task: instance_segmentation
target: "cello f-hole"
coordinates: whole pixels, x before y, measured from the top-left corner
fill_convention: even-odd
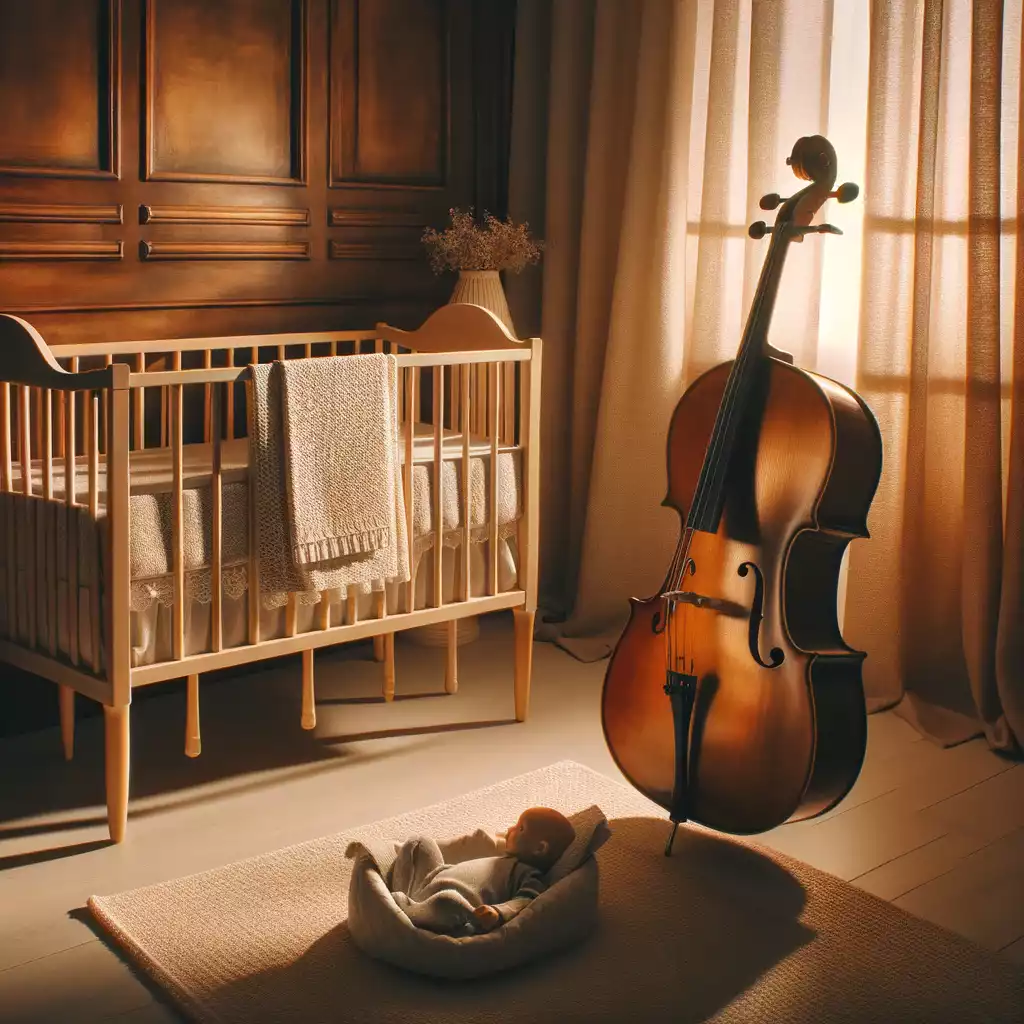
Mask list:
[[[762,571],[754,562],[743,562],[738,569],[738,576],[745,577],[748,573],[748,569],[753,571],[755,578],[755,592],[749,620],[748,642],[751,655],[758,664],[765,668],[773,669],[779,667],[783,663],[785,656],[783,651],[779,647],[772,648],[769,655],[770,661],[766,662],[761,657],[759,647],[759,639],[760,625],[763,617],[764,584]]]

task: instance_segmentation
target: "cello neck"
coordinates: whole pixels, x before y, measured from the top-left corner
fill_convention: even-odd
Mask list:
[[[687,518],[687,529],[713,533],[717,531],[724,507],[726,476],[754,386],[766,361],[767,337],[787,251],[791,241],[802,242],[806,231],[836,230],[827,226],[809,227],[813,216],[829,197],[836,195],[844,202],[858,194],[855,186],[845,186],[836,193],[830,192],[836,177],[835,151],[827,141],[818,135],[799,140],[789,160],[797,176],[813,182],[785,201],[773,196],[762,199],[762,208],[768,202],[781,206],[775,225],[768,229],[761,221],[750,228],[751,237],[759,238],[770,231],[772,236],[741,341],[728,378]]]

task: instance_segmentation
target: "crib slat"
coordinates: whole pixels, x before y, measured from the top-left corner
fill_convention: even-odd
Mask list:
[[[462,557],[460,561],[461,573],[461,592],[462,600],[469,600],[471,591],[471,479],[470,436],[469,428],[471,407],[470,368],[467,364],[459,368],[462,379],[462,407],[460,415],[460,423],[462,434],[461,485],[462,495]]]
[[[319,628],[324,631],[330,627],[330,595],[328,590],[321,591],[319,606]]]
[[[63,457],[64,433],[65,405],[65,392],[57,391],[56,414],[56,425],[55,430],[56,454],[58,458]]]
[[[287,636],[292,637],[296,635],[297,629],[297,597],[295,593],[288,594],[288,602],[286,608],[286,630]]]
[[[505,362],[503,366],[503,388],[502,405],[504,410],[502,439],[504,444],[510,445],[514,443],[515,417],[515,379],[516,365],[512,362]]]
[[[478,380],[478,390],[480,399],[478,409],[479,422],[478,430],[481,435],[487,436],[489,400],[488,389],[489,366],[481,363],[476,369]]]
[[[415,578],[416,574],[414,552],[414,490],[413,486],[414,452],[414,437],[417,403],[417,368],[410,368],[405,371],[408,376],[406,390],[408,402],[406,410],[405,437],[405,490],[408,542],[410,554],[410,564],[409,579],[406,586],[406,612],[415,611]]]
[[[173,401],[173,396],[166,387],[161,387],[160,392],[164,408],[164,425],[165,437],[168,439],[163,443],[170,444],[174,443],[173,427],[170,422],[173,414],[168,403]],[[181,349],[176,349],[171,355],[171,369],[177,371],[181,369]]]
[[[212,383],[206,383],[204,389],[204,443],[209,443],[211,440],[211,427],[213,419],[212,414]],[[204,369],[208,369],[212,368],[212,350],[208,349],[204,351]]]
[[[5,505],[5,517],[4,528],[6,551],[7,636],[15,640],[17,636],[16,592],[16,553],[14,517],[15,511],[13,503],[9,501]],[[12,437],[10,419],[10,384],[4,381],[0,386],[0,484],[5,495],[12,492]]]
[[[0,386],[0,450],[0,484],[4,492],[10,493],[12,489],[12,440],[10,418],[10,384],[4,381]]]
[[[223,384],[213,384],[211,395],[212,443],[211,506],[211,630],[212,650],[217,653],[223,648],[222,578],[222,523],[223,519],[222,500],[221,399]]]
[[[461,414],[461,367],[453,365],[450,369],[449,400],[449,407],[450,429],[456,431],[460,429],[459,418]]]
[[[358,620],[358,615],[357,596],[353,587],[349,586],[346,591],[345,614],[345,622],[350,625],[355,624]]]
[[[433,457],[434,497],[433,517],[435,537],[434,556],[433,605],[439,608],[443,603],[443,587],[442,570],[444,526],[443,515],[444,506],[443,497],[444,483],[443,476],[444,384],[443,367],[435,366],[433,375],[434,453]]]
[[[173,657],[178,660],[184,656],[184,609],[185,603],[184,582],[183,535],[183,423],[183,389],[181,385],[173,385],[168,388],[171,420],[170,426],[172,455],[173,488],[172,499],[172,548],[174,587],[172,615],[172,639]]]
[[[488,434],[490,442],[490,475],[489,482],[490,502],[488,560],[489,566],[489,594],[498,594],[498,482],[499,470],[498,459],[501,407],[499,391],[499,364],[495,363],[490,367],[491,403],[488,411],[489,415]]]
[[[259,576],[257,500],[255,473],[251,469],[248,476],[249,494],[249,539],[248,617],[248,641],[253,645],[258,644],[260,640],[259,612],[261,604]],[[247,404],[251,410],[253,401],[252,388],[252,380],[245,382]]]
[[[234,412],[235,402],[235,384],[232,383],[227,385],[227,439],[234,439],[235,433],[235,416]],[[227,367],[234,367],[234,349],[227,349]],[[255,357],[252,362],[256,363]]]
[[[42,400],[42,389],[34,387],[31,389],[32,405],[34,413],[32,417],[35,433],[35,449],[41,453],[43,446]]]
[[[23,486],[23,493],[27,496],[32,495],[31,458],[31,395],[29,386],[20,386],[19,391],[19,418],[18,423],[21,452],[21,466]],[[36,599],[36,574],[30,570],[27,574],[26,586],[27,594],[27,640],[30,646],[35,646],[37,642]],[[35,502],[29,502],[26,519],[29,536],[15,538],[19,549],[28,552],[34,550],[35,519]]]
[[[76,438],[76,409],[75,392],[66,392],[67,406],[65,425],[64,460],[67,550],[67,580],[69,651],[72,664],[79,665],[78,559],[76,497],[76,464],[75,460]]]
[[[41,541],[44,571],[42,578],[44,582],[44,605],[48,646],[51,656],[55,656],[57,648],[57,615],[56,544],[56,535],[54,529],[43,529]],[[43,494],[46,501],[44,513],[48,521],[53,507],[53,420],[52,391],[47,388],[43,393]]]
[[[109,453],[108,439],[109,435],[109,391],[102,391],[100,398],[101,422],[100,438],[101,448],[101,453],[105,454]],[[104,365],[107,369],[113,364],[113,357],[109,354],[104,357]]]
[[[134,409],[134,448],[137,450],[145,448],[145,421],[144,416],[145,388],[140,387],[133,390],[132,398]],[[141,374],[146,371],[146,361],[145,354],[141,352],[137,354],[136,364],[137,372]]]
[[[89,511],[93,523],[97,522],[99,510],[98,492],[99,424],[100,413],[98,396],[93,392],[88,392],[88,433],[87,437],[89,469]],[[101,668],[100,603],[99,573],[100,569],[100,547],[97,536],[95,544],[94,559],[94,567],[90,580],[90,612],[92,668],[98,674]]]

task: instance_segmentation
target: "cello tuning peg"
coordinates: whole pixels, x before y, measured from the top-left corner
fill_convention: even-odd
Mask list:
[[[773,229],[767,225],[764,221],[756,221],[749,226],[748,231],[749,236],[754,239],[761,239],[767,234],[771,233]]]
[[[796,240],[801,240],[803,235],[810,233],[826,233],[838,235],[843,235],[842,229],[830,224],[825,223],[818,225],[810,225],[796,228],[794,232],[797,237]]]
[[[777,193],[771,193],[760,198],[759,205],[762,210],[774,210],[786,200]]]
[[[859,188],[855,183],[847,182],[842,185],[835,191],[830,193],[830,197],[836,198],[839,203],[847,203],[856,199],[859,194]]]

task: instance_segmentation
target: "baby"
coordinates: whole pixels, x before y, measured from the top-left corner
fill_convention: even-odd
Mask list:
[[[576,830],[565,816],[551,808],[533,807],[523,812],[514,826],[505,833],[505,851],[503,855],[483,857],[447,865],[436,842],[428,838],[418,838],[403,844],[395,863],[391,887],[394,900],[416,926],[453,936],[465,932],[488,932],[510,920],[547,888],[544,876],[573,842]]]

